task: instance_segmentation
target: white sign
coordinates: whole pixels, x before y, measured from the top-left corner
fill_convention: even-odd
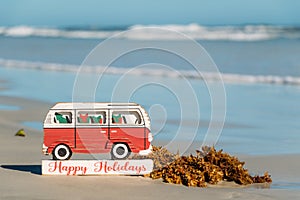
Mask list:
[[[104,174],[111,175],[138,175],[149,174],[153,169],[153,160],[149,159],[144,159],[142,160],[69,160],[65,161],[51,160],[42,160],[42,174],[45,175],[106,175]]]

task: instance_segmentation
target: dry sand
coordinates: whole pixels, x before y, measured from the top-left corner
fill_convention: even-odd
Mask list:
[[[255,185],[244,187],[231,183],[222,183],[216,186],[212,186],[208,188],[190,188],[183,186],[166,184],[161,182],[161,180],[152,180],[148,178],[128,176],[80,176],[74,177],[42,176],[40,167],[42,159],[51,158],[43,156],[41,152],[42,140],[42,132],[33,129],[27,128],[20,124],[23,121],[43,121],[45,115],[48,109],[51,105],[41,102],[17,98],[0,96],[0,104],[16,106],[21,107],[21,110],[9,111],[0,111],[0,156],[1,160],[0,165],[0,199],[80,199],[191,199],[300,199],[300,155],[289,155],[285,156],[281,155],[267,156],[245,156],[239,157],[246,162],[246,166],[251,173],[257,173],[261,174],[267,169],[270,173],[274,181],[270,189],[258,189],[262,185]],[[25,128],[27,135],[25,138],[13,136],[19,128]]]

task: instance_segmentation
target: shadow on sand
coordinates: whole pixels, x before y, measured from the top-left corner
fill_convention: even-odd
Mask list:
[[[34,174],[41,175],[41,165],[1,165],[2,168],[7,169],[21,171],[26,172],[30,172]]]

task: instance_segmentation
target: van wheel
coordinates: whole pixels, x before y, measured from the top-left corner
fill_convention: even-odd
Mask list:
[[[63,144],[58,144],[60,145],[57,145],[54,149],[52,153],[53,155],[53,160],[69,160],[71,158],[72,154],[72,152],[68,146]]]
[[[129,157],[130,153],[131,153],[129,148],[127,144],[121,143],[115,143],[117,144],[113,144],[111,151],[111,157],[113,160],[118,159],[125,159]]]

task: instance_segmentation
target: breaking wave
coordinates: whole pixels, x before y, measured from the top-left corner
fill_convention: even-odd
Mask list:
[[[51,37],[55,38],[58,37],[67,38],[90,39],[105,39],[126,30],[136,30],[133,32],[129,32],[119,35],[118,38],[123,38],[137,40],[173,40],[182,39],[182,37],[178,38],[178,34],[165,34],[165,32],[159,29],[167,29],[182,33],[195,40],[219,40],[242,41],[255,41],[268,40],[282,38],[300,39],[300,27],[295,27],[263,25],[228,26],[203,26],[196,24],[191,24],[187,25],[136,25],[124,28],[113,28],[109,29],[93,28],[81,28],[75,27],[58,29],[60,28],[47,28],[26,26],[4,27],[0,27],[0,35],[12,37],[29,37],[33,36],[42,37]],[[150,26],[152,28],[159,28],[149,30]]]
[[[101,73],[121,75],[127,73],[133,75],[139,75],[155,76],[175,78],[181,78],[183,77],[191,79],[195,79],[211,81],[219,81],[220,77],[218,73],[213,73],[205,72],[200,75],[200,74],[194,71],[183,70],[173,71],[158,69],[140,69],[129,70],[128,68],[112,67],[107,68],[104,66],[85,66],[82,71],[86,73]],[[222,73],[221,76],[225,83],[251,84],[252,83],[276,84],[287,85],[300,85],[300,77],[288,76],[261,75],[246,75],[236,74]],[[46,71],[71,72],[76,73],[80,67],[80,65],[61,64],[55,63],[36,62],[2,59],[0,59],[0,67],[10,68],[25,69],[41,70]]]

